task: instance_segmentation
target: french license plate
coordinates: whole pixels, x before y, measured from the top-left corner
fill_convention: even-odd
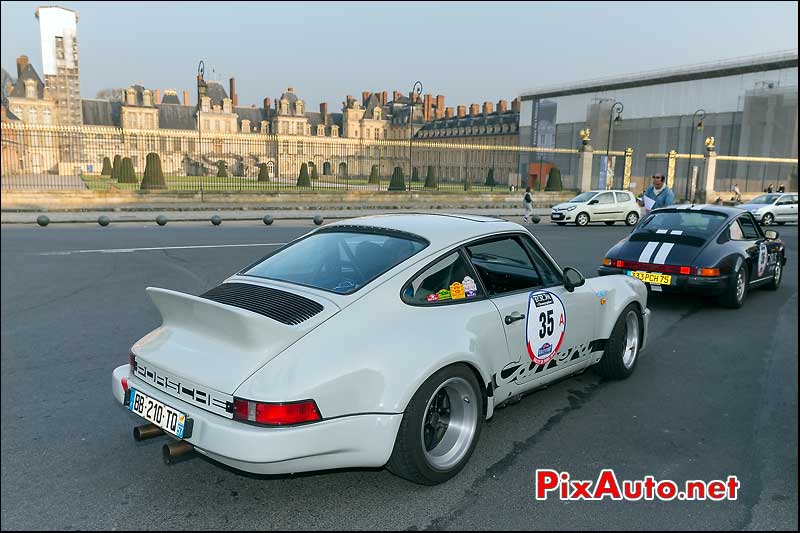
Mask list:
[[[551,219],[554,220],[560,220],[564,218],[564,214],[562,213],[551,213]]]
[[[646,272],[642,271],[627,271],[627,275],[629,275],[637,278],[644,282],[649,283],[661,285],[671,285],[671,276],[666,274]]]
[[[151,422],[166,431],[180,438],[184,438],[186,431],[188,417],[185,414],[162,403],[150,397],[135,389],[131,388],[128,406],[129,410]]]

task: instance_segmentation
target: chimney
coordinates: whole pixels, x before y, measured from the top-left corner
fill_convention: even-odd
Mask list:
[[[518,97],[512,101],[512,111],[516,112],[516,113],[520,112],[520,101]]]
[[[448,118],[453,118],[454,114],[453,109],[452,107],[449,107],[445,108],[445,117]]]
[[[383,91],[381,94],[381,105],[386,105],[388,100],[388,95],[387,91]]]
[[[185,106],[189,106],[190,104],[189,90],[184,90],[183,93],[183,100],[182,104]]]
[[[26,55],[22,55],[17,58],[16,62],[17,68],[17,78],[21,77],[22,74],[27,65],[28,65],[29,61],[28,57]]]
[[[393,101],[398,101],[401,96],[401,94],[400,92],[395,90],[394,92],[393,90]]]
[[[444,117],[445,113],[445,99],[444,95],[437,95],[436,100],[436,104],[435,118],[440,119]]]
[[[493,113],[493,103],[491,102],[485,101],[483,104],[483,116],[487,116]]]
[[[371,92],[367,91],[363,91],[362,94],[362,105],[363,107],[367,107],[367,102],[371,95]]]
[[[292,93],[292,95],[295,91],[296,90],[292,87],[288,87],[287,90],[288,93]]]
[[[464,118],[466,114],[466,108],[464,105],[461,105],[457,106],[457,117],[460,118]]]
[[[497,104],[497,111],[499,114],[504,113],[507,111],[507,101],[505,100],[499,100]]]
[[[235,89],[235,78],[232,76],[229,80],[230,93],[230,97],[232,102],[232,106],[234,107],[238,106],[238,96]]]
[[[151,90],[147,89],[145,89],[142,94],[142,104],[144,107],[148,107],[152,106],[152,94]]]
[[[159,89],[155,89],[154,92],[154,105],[161,104],[161,92]]]
[[[323,122],[326,126],[328,123],[328,107],[326,102],[324,102],[319,104],[319,107],[320,113],[322,117]]]
[[[477,116],[479,113],[479,108],[478,104],[474,103],[472,105],[471,103],[469,110],[470,116]]]
[[[423,115],[423,120],[426,122],[433,120],[433,115],[432,111],[433,105],[433,100],[431,94],[424,94]]]

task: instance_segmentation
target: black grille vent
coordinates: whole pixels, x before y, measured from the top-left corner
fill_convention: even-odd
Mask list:
[[[288,292],[256,285],[237,283],[226,283],[218,286],[199,296],[214,301],[248,310],[268,317],[288,325],[297,325],[319,313],[323,310],[323,306],[313,300]]]

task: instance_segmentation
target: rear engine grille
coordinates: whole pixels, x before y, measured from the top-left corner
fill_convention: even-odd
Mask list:
[[[319,313],[323,310],[323,306],[312,300],[289,292],[261,286],[241,283],[226,283],[218,286],[199,296],[200,297],[247,310],[263,315],[288,325],[297,325]]]

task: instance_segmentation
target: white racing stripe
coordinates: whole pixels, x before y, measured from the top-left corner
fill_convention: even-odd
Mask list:
[[[251,244],[233,244],[211,245],[178,246],[164,247],[125,248],[117,249],[76,250],[70,251],[62,251],[37,253],[36,255],[44,256],[59,255],[67,255],[85,253],[128,253],[142,251],[172,250],[179,249],[195,249],[216,248],[239,247],[281,246],[288,243],[253,243]]]
[[[653,253],[660,243],[656,242],[648,242],[639,257],[638,262],[642,263],[646,263],[650,262],[650,259]]]
[[[664,264],[669,253],[672,249],[675,243],[663,243],[655,257],[653,261],[654,264]]]

